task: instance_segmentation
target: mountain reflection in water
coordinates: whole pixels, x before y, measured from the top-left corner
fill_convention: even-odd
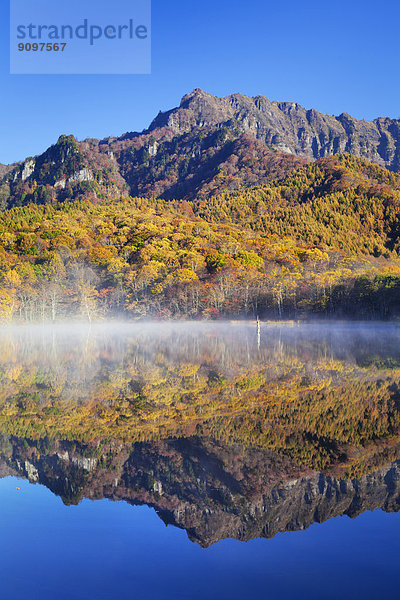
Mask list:
[[[226,537],[248,540],[254,537],[272,537],[279,531],[295,531],[338,515],[356,516],[364,511],[380,507],[389,512],[400,509],[400,328],[388,325],[340,325],[262,326],[260,341],[254,324],[187,324],[110,325],[106,326],[2,329],[0,336],[0,476],[18,475],[43,484],[69,504],[77,504],[82,498],[118,500],[155,507],[161,519],[186,530],[190,539],[205,547]]]

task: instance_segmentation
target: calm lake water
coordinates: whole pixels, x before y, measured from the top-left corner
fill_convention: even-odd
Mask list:
[[[210,323],[204,324],[123,324],[18,328],[0,330],[0,600],[207,599],[375,599],[400,597],[400,349],[400,327],[391,324],[263,325]]]

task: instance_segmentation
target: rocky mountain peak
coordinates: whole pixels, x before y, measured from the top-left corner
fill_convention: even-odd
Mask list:
[[[199,88],[195,88],[192,92],[184,95],[181,100],[180,105],[181,108],[188,108],[194,103],[201,101],[206,101],[209,99],[211,100],[215,97]]]

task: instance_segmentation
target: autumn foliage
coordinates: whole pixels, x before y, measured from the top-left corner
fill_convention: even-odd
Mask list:
[[[113,315],[135,318],[215,318],[229,316],[301,317],[311,312],[334,316],[376,317],[385,318],[398,315],[400,295],[399,227],[400,176],[351,156],[325,158],[302,167],[260,188],[222,194],[194,202],[133,198],[125,198],[94,203],[88,200],[65,202],[53,205],[29,205],[0,213],[0,319],[53,320],[73,316],[91,320]]]

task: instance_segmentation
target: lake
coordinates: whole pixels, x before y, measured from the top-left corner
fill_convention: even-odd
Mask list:
[[[157,323],[2,327],[0,335],[0,598],[6,600],[219,599],[374,599],[399,597],[400,515],[400,328],[397,324],[357,323],[262,323],[258,330],[255,323]]]

